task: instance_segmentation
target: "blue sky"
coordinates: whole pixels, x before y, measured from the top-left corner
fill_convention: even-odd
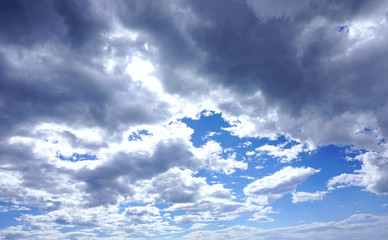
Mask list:
[[[382,0],[365,1],[271,0],[251,1],[218,0],[114,1],[16,1],[0,1],[0,239],[245,239],[275,240],[322,239],[369,239],[384,240],[388,234],[388,103],[386,95],[388,91],[387,2]]]

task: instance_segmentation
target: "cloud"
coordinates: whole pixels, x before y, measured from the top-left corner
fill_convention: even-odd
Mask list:
[[[214,231],[206,231],[200,230],[185,235],[182,239],[188,240],[201,238],[220,239],[230,238],[237,239],[318,239],[329,239],[333,240],[348,239],[367,239],[371,237],[375,239],[384,239],[387,232],[385,225],[387,220],[387,216],[379,216],[368,214],[358,214],[350,216],[349,218],[340,221],[326,222],[317,222],[289,227],[282,227],[270,229],[258,228],[239,225]]]
[[[0,212],[3,213],[13,211],[29,211],[32,209],[22,206],[17,205],[13,205],[11,206],[0,206]]]
[[[324,195],[328,193],[327,191],[318,191],[313,193],[305,192],[292,192],[292,202],[294,203],[305,202],[309,202],[323,199]]]
[[[154,6],[136,1],[127,5],[133,14],[123,14],[122,17],[127,26],[134,28],[141,26],[142,30],[148,33],[147,40],[161,50],[152,60],[156,63],[163,63],[157,73],[168,92],[173,92],[184,96],[196,94],[197,96],[204,94],[211,98],[216,108],[224,112],[228,119],[240,119],[243,123],[241,129],[230,129],[240,136],[254,136],[273,137],[280,133],[288,135],[292,138],[317,145],[362,143],[361,147],[375,145],[378,140],[375,136],[361,135],[354,135],[354,128],[376,127],[385,133],[384,108],[384,91],[375,86],[386,86],[382,83],[385,70],[378,64],[367,62],[363,59],[379,58],[383,64],[386,48],[383,44],[386,33],[384,29],[385,5],[384,1],[375,1],[367,3],[355,3],[350,1],[323,3],[316,1],[304,1],[289,7],[269,2],[257,3],[238,3],[231,1],[214,2],[210,4],[200,1],[193,3],[176,2],[167,4],[156,10]],[[187,74],[201,82],[204,78],[209,80],[213,90],[180,86],[187,84]],[[220,86],[230,92],[227,98],[216,98]],[[257,16],[260,11],[276,16],[262,22]],[[336,30],[339,25],[347,25],[354,36]],[[374,38],[366,38],[361,36],[360,28],[367,30]],[[237,12],[240,16],[238,22],[227,17]],[[223,9],[223,14],[212,14],[220,5]],[[366,78],[375,79],[366,86],[362,80]],[[177,66],[188,70],[180,73]],[[154,21],[160,23],[155,31]],[[339,124],[345,127],[333,128]],[[331,129],[341,129],[337,133]],[[184,12],[188,18],[181,17]]]
[[[92,206],[106,203],[111,204],[115,204],[117,200],[117,195],[121,195],[126,196],[131,195],[132,191],[129,185],[138,180],[151,178],[166,171],[173,166],[186,167],[195,166],[195,161],[191,152],[186,148],[182,147],[182,145],[174,140],[169,140],[158,143],[152,155],[147,155],[135,153],[131,153],[119,152],[113,156],[112,160],[98,166],[92,170],[85,167],[81,169],[75,174],[75,178],[79,181],[85,183],[84,191],[87,193],[86,197]]]
[[[280,198],[285,194],[289,192],[295,191],[297,186],[305,181],[310,176],[320,171],[309,167],[294,167],[288,166],[270,175],[266,176],[251,183],[247,185],[244,189],[244,193],[248,196],[250,201],[256,202],[260,204],[268,204],[273,201]]]
[[[178,216],[174,217],[174,221],[181,224],[184,223],[192,223],[199,222],[201,219],[202,218],[198,215],[180,215],[182,216]]]
[[[257,2],[258,1],[254,1],[248,0],[247,2],[248,6],[252,7],[258,19],[263,20],[261,21],[271,20],[274,18],[285,18],[292,17],[300,12],[302,10],[307,8],[311,1],[310,0],[294,1],[283,1],[275,2],[266,0]]]
[[[221,157],[222,153],[222,148],[218,142],[212,141],[208,141],[205,145],[201,146],[195,153],[198,158],[206,160],[203,163],[204,167],[209,168],[214,171],[218,171],[227,174],[235,173],[235,169],[239,169],[246,170],[248,166],[245,162],[236,160],[236,154],[229,154],[226,159]]]
[[[223,129],[239,137],[256,137],[274,140],[281,136],[298,143],[290,148],[280,145],[265,145],[257,150],[279,158],[280,162],[291,163],[304,151],[331,144],[348,145],[364,151],[355,159],[362,163],[361,169],[351,174],[342,174],[329,180],[328,188],[358,186],[377,194],[387,194],[386,140],[388,136],[387,69],[387,1],[307,1],[291,2],[217,0],[211,1],[118,1],[107,3],[100,1],[14,1],[0,2],[0,200],[27,207],[38,207],[42,215],[22,214],[18,220],[29,225],[29,231],[19,225],[1,230],[0,238],[97,239],[100,233],[116,235],[120,239],[136,234],[153,237],[169,233],[182,233],[182,229],[171,224],[174,220],[181,222],[200,217],[202,221],[219,221],[235,219],[248,214],[253,221],[272,221],[267,215],[273,210],[256,204],[267,204],[289,193],[293,193],[293,202],[308,201],[323,198],[324,192],[296,192],[297,186],[319,170],[307,167],[288,167],[248,184],[243,191],[249,197],[246,202],[223,184],[209,184],[201,174],[221,174],[219,180],[232,178],[234,173],[244,177],[249,165],[234,150],[226,153],[222,142],[210,140],[215,133],[210,131],[203,146],[196,148],[190,140],[193,131],[178,119],[194,117],[204,109],[209,117],[214,110],[232,125]],[[333,225],[329,223],[316,225],[329,228],[330,233],[337,233]],[[61,228],[82,226],[70,233],[61,232]],[[244,139],[242,147],[250,147],[248,139]],[[167,214],[174,211],[183,211],[173,217]],[[233,231],[242,231],[251,228],[237,227]],[[376,223],[383,218],[371,216]],[[205,225],[193,225],[194,230]],[[159,204],[167,204],[164,210]],[[354,229],[343,223],[337,224]],[[131,206],[137,201],[140,206]]]
[[[207,224],[199,223],[195,223],[189,228],[193,230],[204,228],[206,225],[207,227]]]
[[[195,173],[189,169],[181,170],[178,168],[171,168],[168,172],[159,175],[151,180],[148,184],[150,184],[149,189],[147,189],[148,194],[150,194],[152,199],[157,202],[174,203],[194,203],[199,201],[204,198],[210,197],[224,199],[233,199],[230,189],[226,189],[220,184],[208,185],[205,178],[192,177]]]
[[[345,173],[334,177],[329,180],[327,184],[329,188],[340,188],[354,186],[364,187],[365,190],[371,192],[378,194],[387,195],[388,193],[388,179],[387,175],[388,167],[388,161],[387,152],[380,153],[376,152],[366,152],[355,157],[354,159],[362,162],[361,170],[356,170],[354,174],[349,174]]]
[[[298,158],[298,155],[302,152],[308,151],[304,145],[302,144],[298,144],[294,145],[289,148],[285,148],[285,144],[282,144],[278,146],[275,146],[266,144],[255,149],[255,151],[259,152],[258,155],[262,154],[266,154],[280,159],[280,162],[285,163],[290,162]]]

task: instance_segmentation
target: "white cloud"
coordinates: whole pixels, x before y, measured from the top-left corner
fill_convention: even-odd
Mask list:
[[[10,212],[17,211],[29,211],[32,209],[22,206],[16,205],[12,205],[10,206],[0,206],[0,213]]]
[[[247,151],[246,154],[247,156],[251,156],[255,154],[255,152],[253,151]]]
[[[239,177],[247,179],[252,180],[257,179],[254,177],[246,175],[243,175]]]
[[[212,141],[208,141],[207,143],[198,149],[195,150],[194,153],[199,159],[203,159],[203,167],[211,169],[211,170],[221,172],[227,174],[235,173],[235,169],[241,169],[246,170],[248,166],[246,162],[238,161],[237,162],[235,154],[228,154],[228,157],[226,159],[221,157],[223,150],[219,143]]]
[[[175,222],[178,223],[182,224],[183,223],[195,223],[201,221],[201,216],[197,215],[182,215],[180,216],[175,216],[174,219]]]
[[[294,203],[305,202],[309,202],[323,199],[324,195],[328,193],[327,191],[318,191],[313,193],[305,192],[292,192],[292,202]]]
[[[190,228],[191,230],[195,230],[203,228],[209,224],[201,223],[194,223]]]
[[[227,189],[221,184],[216,184],[210,185],[206,183],[206,179],[202,177],[194,177],[195,172],[187,169],[183,170],[177,168],[173,168],[165,173],[159,175],[150,180],[140,181],[138,187],[142,190],[138,190],[134,197],[135,201],[143,201],[156,203],[161,202],[173,205],[163,210],[169,212],[184,211],[185,214],[173,217],[175,222],[182,223],[186,223],[204,221],[209,221],[232,220],[242,215],[255,213],[260,215],[260,218],[264,218],[268,213],[272,213],[272,207],[265,208],[248,203],[239,202],[232,193],[231,189]]]
[[[341,188],[345,187],[354,186],[364,187],[366,191],[373,192],[373,193],[387,195],[388,193],[388,151],[382,153],[374,152],[368,152],[358,155],[354,159],[362,162],[362,166],[360,170],[356,170],[354,174],[349,174],[345,173],[334,177],[329,180],[327,184],[329,188]]]
[[[320,171],[309,167],[293,167],[289,166],[280,170],[269,176],[264,177],[253,182],[247,185],[244,189],[245,195],[249,196],[248,200],[262,204],[268,204],[273,201],[277,199],[282,197],[286,193],[295,191],[297,186],[305,181],[310,176]]]
[[[252,217],[253,218],[248,219],[249,221],[262,222],[272,222],[275,220],[267,216],[265,216],[274,212],[272,208],[273,207],[264,207],[262,211],[254,213]]]
[[[259,152],[258,155],[265,154],[278,158],[282,163],[288,163],[298,158],[298,155],[302,152],[308,151],[308,149],[302,144],[298,144],[294,145],[289,148],[285,148],[285,144],[281,144],[277,146],[265,144],[265,145],[259,147],[254,150],[258,152]]]
[[[196,231],[185,235],[182,239],[186,240],[197,239],[212,239],[216,240],[229,239],[243,240],[266,239],[312,239],[323,240],[362,239],[384,239],[388,232],[385,226],[388,219],[387,216],[379,216],[367,214],[356,214],[344,220],[327,222],[317,222],[287,227],[279,227],[270,229],[250,227],[238,225],[231,227],[222,229],[215,231]]]
[[[272,208],[270,207],[265,208],[262,206],[258,206],[253,204],[247,203],[243,203],[227,199],[217,198],[209,196],[198,201],[194,203],[178,203],[171,206],[165,211],[174,211],[185,210],[187,214],[192,215],[193,213],[200,214],[202,221],[218,221],[233,220],[242,215],[246,215],[255,213],[264,216],[269,213],[272,213]]]
[[[139,187],[144,189],[146,194],[155,202],[176,203],[194,203],[207,198],[234,199],[230,189],[225,189],[221,184],[207,185],[205,177],[194,177],[195,172],[188,169],[184,170],[177,168],[171,168],[170,170],[153,178],[149,181],[140,182]]]
[[[201,138],[204,140],[208,139],[213,136],[219,135],[222,133],[216,132],[209,132],[203,137]]]

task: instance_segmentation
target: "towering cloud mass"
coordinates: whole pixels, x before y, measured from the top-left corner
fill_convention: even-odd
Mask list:
[[[195,239],[202,238],[221,239],[343,239],[359,237],[382,239],[386,236],[387,208],[381,208],[388,200],[388,97],[388,44],[388,2],[382,0],[360,1],[356,0],[246,1],[222,0],[111,1],[89,0],[46,1],[6,0],[0,2],[0,217],[7,220],[0,223],[0,239],[133,239]],[[363,213],[351,216],[352,208],[344,213],[320,218],[306,213],[309,205],[321,209],[339,205],[333,199],[349,199],[352,195],[360,202],[374,201],[380,208],[360,208]],[[293,208],[303,208],[300,215],[290,217]],[[343,191],[354,191],[353,195],[342,192],[344,187],[354,187]],[[266,222],[271,222],[273,228],[263,227]],[[298,220],[304,225],[294,226]]]

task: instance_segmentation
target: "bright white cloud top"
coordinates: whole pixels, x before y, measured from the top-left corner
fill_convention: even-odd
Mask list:
[[[388,235],[388,99],[388,44],[388,2],[383,0],[361,1],[346,0],[334,1],[303,0],[299,1],[169,0],[164,1],[122,0],[107,1],[97,0],[39,1],[9,0],[0,2],[0,239],[245,239],[370,239],[385,240]]]

